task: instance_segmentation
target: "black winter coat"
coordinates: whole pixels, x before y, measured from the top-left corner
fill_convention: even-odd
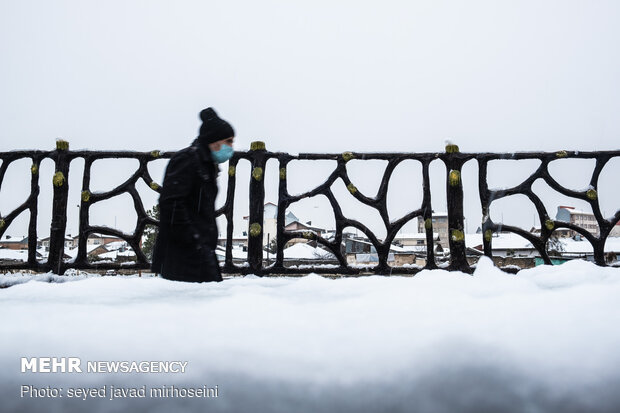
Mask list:
[[[218,191],[216,179],[219,169],[212,159],[208,145],[202,145],[197,138],[191,146],[176,153],[170,160],[166,170],[159,201],[160,215],[160,225],[153,253],[152,270],[165,278],[173,280],[197,282],[222,280],[219,265],[214,251],[217,244],[218,233],[215,216],[215,199]]]

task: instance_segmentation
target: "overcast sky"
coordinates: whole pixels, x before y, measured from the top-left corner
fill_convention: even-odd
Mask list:
[[[620,2],[616,1],[272,1],[52,1],[0,0],[0,151],[19,149],[52,149],[58,136],[68,140],[72,149],[176,150],[188,145],[199,130],[198,111],[210,105],[236,129],[236,149],[246,150],[252,140],[264,140],[269,150],[292,152],[392,151],[397,152],[443,151],[446,138],[458,143],[462,151],[603,150],[618,149],[620,101]],[[0,194],[0,213],[5,215],[26,197],[27,161],[9,170]],[[419,207],[419,164],[401,168],[400,194],[391,206],[397,215]],[[464,170],[468,230],[475,230],[480,221],[475,162]],[[620,205],[614,178],[620,171],[620,162],[613,162],[603,173],[600,190],[603,209],[610,216]],[[534,223],[532,204],[509,201],[494,210],[495,218],[525,226]],[[121,229],[129,230],[136,218],[126,198],[120,207],[101,207],[94,218],[113,226],[112,210]],[[351,166],[353,180],[362,191],[375,195],[381,163],[369,167]],[[328,226],[331,214],[322,198],[292,209],[302,218]],[[110,163],[93,183],[109,189],[132,173],[131,163]],[[590,173],[593,164],[586,162],[556,166],[558,178],[581,190],[588,184],[575,165]],[[501,187],[535,167],[510,165],[498,167],[490,181]],[[433,165],[434,209],[445,210],[445,191],[441,165]],[[305,176],[328,176],[327,167],[299,167],[299,186],[291,182],[293,192],[311,189]],[[552,217],[558,203],[587,207],[540,189]],[[376,218],[364,214],[342,194],[354,217],[374,227]],[[276,201],[276,175],[268,173],[267,196]],[[69,184],[76,202],[81,183],[78,167]],[[51,191],[44,175],[54,168],[42,166],[42,203]],[[77,232],[77,208],[72,205],[68,231]],[[153,170],[154,179],[161,181],[163,167]],[[145,197],[148,207],[158,199],[152,194]]]

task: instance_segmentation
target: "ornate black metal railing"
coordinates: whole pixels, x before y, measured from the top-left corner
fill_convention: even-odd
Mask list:
[[[423,219],[426,233],[426,269],[437,268],[434,252],[429,166],[433,160],[443,160],[447,171],[446,180],[450,259],[446,269],[472,272],[467,257],[464,230],[462,168],[467,161],[477,160],[479,167],[479,188],[483,217],[482,223],[484,254],[492,257],[493,233],[500,230],[512,232],[525,238],[534,246],[545,263],[551,264],[546,245],[556,229],[567,228],[580,234],[593,246],[595,264],[605,265],[604,247],[611,230],[620,219],[620,209],[610,218],[603,218],[598,200],[598,179],[603,168],[613,157],[620,157],[620,151],[592,152],[561,151],[553,153],[534,152],[505,154],[491,153],[461,153],[456,145],[448,145],[444,153],[365,153],[345,152],[341,154],[292,154],[266,151],[264,143],[255,141],[248,152],[236,152],[229,162],[227,194],[225,204],[215,212],[217,216],[224,215],[227,221],[226,255],[222,269],[225,273],[286,274],[310,272],[344,274],[370,273],[387,274],[416,273],[423,268],[413,266],[393,267],[388,264],[390,248],[397,233],[406,223],[416,218]],[[59,140],[55,151],[16,151],[0,153],[0,189],[9,164],[20,159],[32,159],[31,193],[25,202],[5,216],[0,216],[0,236],[4,234],[14,219],[27,209],[30,214],[28,233],[28,258],[26,262],[0,263],[0,269],[27,269],[63,273],[68,269],[148,269],[150,264],[140,245],[146,224],[157,225],[157,221],[148,216],[136,187],[137,181],[142,180],[158,193],[161,187],[152,180],[147,167],[149,162],[172,157],[174,152],[130,152],[69,151],[68,142]],[[387,194],[389,181],[395,168],[405,160],[417,160],[422,164],[423,198],[421,206],[395,221],[390,221],[387,210]],[[326,239],[311,231],[285,231],[285,212],[292,203],[320,194],[328,199],[334,212],[336,228],[334,238]],[[543,179],[551,188],[564,195],[587,202],[591,207],[600,230],[598,236],[579,226],[550,218],[541,200],[531,189],[536,179]],[[247,265],[234,265],[232,251],[234,198],[236,181],[236,168],[240,159],[247,159],[251,165],[251,176],[249,188],[249,216]],[[540,235],[516,227],[495,223],[490,219],[489,210],[492,201],[516,194],[526,195],[536,207],[541,225]],[[279,189],[277,211],[277,249],[275,263],[264,266],[263,223],[265,194],[264,171],[269,158],[279,161]],[[138,218],[134,233],[125,233],[106,226],[89,225],[89,209],[93,204],[124,193],[131,195]],[[48,260],[37,261],[37,219],[39,188],[39,167],[43,159],[50,159],[56,164],[53,179],[53,201]],[[78,256],[73,260],[64,259],[64,244],[67,214],[69,164],[78,157],[85,160],[79,220]],[[301,195],[290,195],[287,189],[287,165],[294,160],[335,160],[336,166],[324,183]],[[140,167],[124,182],[109,192],[90,192],[91,166],[95,160],[111,158],[138,159]],[[487,183],[488,161],[535,159],[542,161],[538,169],[519,185],[508,189],[490,190]],[[284,248],[286,243],[295,238],[304,238],[320,244],[335,256],[339,265],[293,268],[284,266]],[[345,216],[330,186],[340,178],[354,198],[378,211],[387,231],[385,238],[380,240],[365,224]],[[576,191],[563,187],[549,174],[548,165],[552,160],[569,158],[596,159],[588,190]],[[125,240],[136,253],[136,261],[128,264],[89,262],[87,255],[87,238],[93,234],[111,235]],[[388,161],[377,195],[372,198],[362,194],[350,180],[345,166],[351,159]],[[343,249],[343,230],[347,227],[356,228],[366,236],[377,252],[378,265],[361,268],[348,265]]]

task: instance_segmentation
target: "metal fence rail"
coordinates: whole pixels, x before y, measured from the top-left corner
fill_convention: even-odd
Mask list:
[[[406,223],[418,217],[423,220],[426,233],[426,269],[436,268],[433,246],[433,230],[429,168],[431,162],[439,158],[445,163],[450,256],[449,270],[472,271],[466,257],[461,170],[466,161],[477,160],[479,167],[479,189],[483,219],[482,223],[484,254],[492,257],[493,233],[499,230],[512,232],[525,238],[535,247],[546,264],[552,263],[545,247],[555,229],[567,228],[580,234],[593,246],[595,264],[605,265],[604,246],[611,230],[620,219],[620,209],[608,220],[602,216],[598,200],[598,179],[603,168],[610,159],[620,156],[620,151],[584,152],[461,153],[456,145],[448,145],[443,153],[366,153],[346,152],[339,154],[292,154],[266,151],[264,142],[253,142],[248,152],[236,152],[229,162],[226,203],[215,212],[217,216],[224,215],[227,222],[226,254],[222,270],[227,273],[288,274],[313,272],[343,274],[371,273],[382,274],[417,273],[421,268],[409,267],[389,267],[388,260],[390,246],[398,232]],[[27,210],[30,215],[28,233],[28,261],[19,263],[0,264],[0,269],[28,269],[62,274],[68,269],[149,269],[150,263],[139,246],[146,224],[157,225],[157,221],[148,216],[135,185],[141,180],[159,193],[160,187],[150,176],[147,167],[152,160],[170,158],[175,152],[89,151],[70,151],[67,142],[59,140],[55,151],[22,151],[0,152],[0,189],[7,169],[13,161],[28,158],[32,160],[31,192],[26,201],[8,214],[0,217],[0,237],[18,215]],[[388,184],[395,168],[406,159],[418,161],[422,164],[423,198],[421,206],[395,221],[389,221],[387,209]],[[600,229],[599,237],[571,223],[550,219],[539,197],[531,189],[536,179],[543,179],[551,188],[564,195],[587,202],[591,207]],[[329,241],[312,231],[285,231],[285,211],[292,203],[321,194],[327,198],[334,212],[336,225],[335,236]],[[234,196],[236,181],[236,168],[241,158],[250,161],[248,251],[247,266],[233,265],[232,249]],[[516,227],[494,223],[488,214],[491,202],[517,193],[527,196],[536,208],[541,223],[541,234],[537,235]],[[268,159],[276,159],[279,163],[279,187],[277,211],[276,261],[268,266],[263,266],[263,221],[265,193],[264,172]],[[93,204],[127,192],[132,197],[138,220],[133,233],[126,233],[104,226],[92,226],[89,222],[89,209]],[[48,261],[39,262],[36,257],[39,184],[39,167],[43,159],[51,159],[55,165],[53,180],[53,200]],[[68,180],[70,162],[78,157],[85,161],[80,205],[78,253],[74,261],[64,260],[64,240],[67,220]],[[287,192],[287,165],[294,160],[333,160],[338,163],[325,182],[305,193],[293,196]],[[312,239],[335,255],[339,265],[328,267],[292,268],[284,266],[284,245],[293,238]],[[138,159],[140,167],[124,182],[108,192],[90,192],[91,166],[95,160],[110,158]],[[510,189],[490,190],[487,183],[488,161],[536,159],[542,163],[532,175],[520,184]],[[129,265],[114,263],[90,263],[87,258],[87,239],[92,234],[112,235],[125,240],[136,253],[136,262]],[[380,239],[362,223],[346,217],[330,186],[340,178],[355,199],[377,210],[387,230],[386,239]],[[576,191],[563,187],[549,175],[548,166],[554,159],[596,159],[588,190]],[[367,197],[358,190],[348,177],[346,163],[351,160],[384,160],[388,162],[375,198]],[[348,266],[342,249],[343,229],[353,227],[365,234],[377,251],[378,263],[375,267],[363,268]]]

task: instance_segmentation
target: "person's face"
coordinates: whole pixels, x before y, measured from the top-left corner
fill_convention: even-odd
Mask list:
[[[234,137],[228,137],[230,138],[223,139],[209,144],[209,147],[212,152],[216,152],[220,150],[222,145],[225,144],[231,147],[232,148],[233,147]]]

